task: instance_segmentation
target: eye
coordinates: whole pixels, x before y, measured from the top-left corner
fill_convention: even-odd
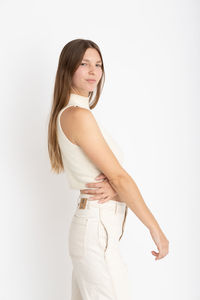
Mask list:
[[[79,65],[87,65],[87,63],[82,63]],[[100,64],[96,64],[97,66],[102,67],[102,65]]]

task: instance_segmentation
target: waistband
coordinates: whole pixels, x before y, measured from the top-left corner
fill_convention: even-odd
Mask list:
[[[125,202],[121,202],[114,200],[109,200],[103,203],[98,203],[99,200],[89,200],[90,195],[86,194],[80,194],[77,200],[77,207],[78,211],[79,209],[81,210],[93,208],[95,209],[95,208],[99,209],[100,208],[112,208],[119,211],[123,211],[126,206],[127,206]]]

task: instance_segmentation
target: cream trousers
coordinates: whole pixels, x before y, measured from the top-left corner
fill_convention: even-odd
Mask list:
[[[124,231],[124,226],[128,209],[127,205],[123,202],[119,202],[114,200],[110,200],[104,203],[98,203],[98,200],[86,200],[89,196],[85,194],[81,194],[78,199],[78,203],[71,221],[68,238],[69,252],[72,262],[73,267],[72,274],[72,291],[71,300],[132,300],[131,282],[129,278],[128,269],[121,255],[119,247],[119,243]],[[86,204],[81,208],[81,204],[84,199]]]

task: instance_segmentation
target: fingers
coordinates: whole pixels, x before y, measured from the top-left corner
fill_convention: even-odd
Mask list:
[[[158,260],[164,258],[167,254],[169,252],[167,252],[163,250],[163,251],[158,252],[154,251],[151,251],[152,255],[156,256],[155,260]]]
[[[103,186],[101,182],[97,183],[93,182],[89,183],[86,183],[85,186],[87,187],[94,188],[98,188]]]
[[[111,197],[107,197],[103,199],[98,201],[98,203],[103,203],[107,202],[110,198]]]
[[[99,173],[101,174],[94,178],[97,180],[102,179],[107,177],[102,173]]]
[[[100,180],[101,178],[101,182],[94,182],[86,183],[85,186],[93,189],[84,189],[80,191],[80,193],[92,195],[94,195],[94,197],[89,197],[89,200],[100,200],[104,201],[102,203],[107,201],[113,197],[117,194],[111,187],[107,178],[102,172],[101,174],[96,177],[95,179]],[[104,199],[103,197],[104,195]]]
[[[105,183],[109,181],[108,180],[106,176],[102,175],[102,177],[100,176],[99,178],[99,176],[94,179],[98,179],[99,180],[104,178],[104,180],[100,182],[96,182],[98,183],[94,182],[86,183],[85,185],[86,187],[97,188],[105,186]]]
[[[95,196],[91,197],[89,197],[89,200],[99,200],[98,203],[102,203],[106,202],[111,198],[109,196],[105,196],[102,192],[102,194],[99,194]]]
[[[159,252],[151,251],[152,255],[154,255],[156,257],[155,260],[158,260]]]
[[[102,194],[103,190],[102,188],[99,188],[95,189],[85,189],[81,190],[81,194],[82,194],[97,195]]]

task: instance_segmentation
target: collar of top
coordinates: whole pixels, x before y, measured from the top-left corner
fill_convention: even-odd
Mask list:
[[[71,92],[69,100],[68,105],[73,105],[85,108],[90,109],[89,104],[89,95],[88,97],[72,93]]]

